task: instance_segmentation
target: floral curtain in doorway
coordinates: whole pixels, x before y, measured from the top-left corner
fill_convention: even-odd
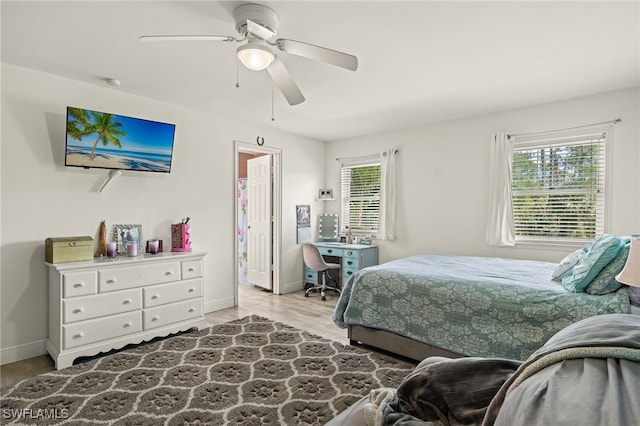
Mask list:
[[[238,213],[237,222],[238,226],[237,231],[238,245],[237,243],[238,251],[237,255],[238,271],[238,283],[248,283],[247,276],[247,223],[247,178],[238,178],[237,189],[237,215]]]

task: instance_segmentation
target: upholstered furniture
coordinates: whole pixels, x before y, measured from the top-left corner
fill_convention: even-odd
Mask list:
[[[640,313],[640,309],[630,302],[628,288],[614,279],[623,267],[628,253],[628,239],[605,235],[584,247],[575,264],[558,273],[558,263],[471,256],[418,255],[367,268],[358,272],[346,283],[333,315],[336,325],[347,329],[352,343],[362,343],[419,360],[431,355],[499,357],[524,360],[557,331],[574,322],[593,315],[616,313]]]

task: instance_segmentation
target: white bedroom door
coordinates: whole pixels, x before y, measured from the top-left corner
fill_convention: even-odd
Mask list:
[[[272,252],[272,155],[265,155],[247,161],[247,205],[248,209],[247,218],[247,278],[250,283],[272,291]]]

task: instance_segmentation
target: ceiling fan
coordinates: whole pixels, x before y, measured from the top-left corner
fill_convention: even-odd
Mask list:
[[[358,60],[356,56],[330,49],[298,41],[276,37],[279,21],[277,13],[267,6],[256,4],[245,4],[237,7],[233,12],[236,30],[242,37],[210,35],[144,35],[139,37],[139,41],[198,41],[247,42],[237,48],[237,57],[247,69],[259,71],[266,69],[274,82],[290,105],[296,105],[302,103],[305,99],[299,88],[282,61],[275,53],[276,49],[280,51],[320,61],[353,71],[358,68]]]

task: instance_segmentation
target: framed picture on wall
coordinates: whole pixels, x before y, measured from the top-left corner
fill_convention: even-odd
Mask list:
[[[297,234],[297,243],[302,244],[306,242],[311,242],[311,227],[310,220],[311,216],[310,211],[310,205],[296,205]]]

